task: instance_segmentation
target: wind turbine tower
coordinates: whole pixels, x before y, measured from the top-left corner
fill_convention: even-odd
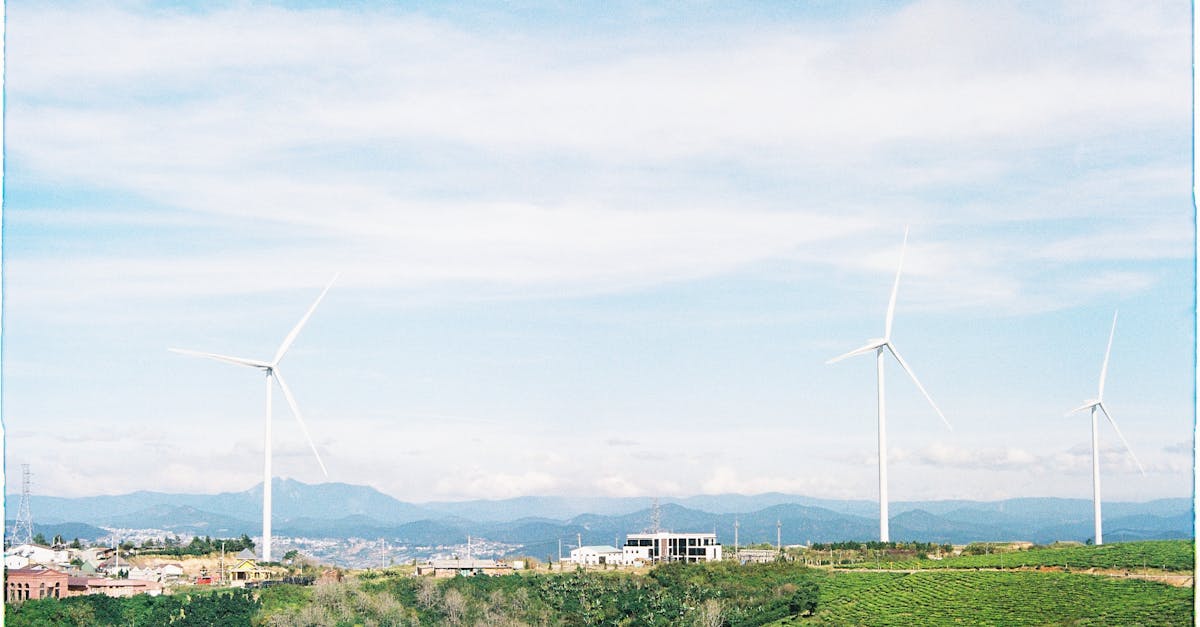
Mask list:
[[[1130,456],[1134,461],[1144,477],[1145,471],[1140,463],[1109,412],[1103,402],[1103,395],[1108,364],[1117,320],[1117,312],[1114,312],[1112,326],[1100,375],[1097,397],[1093,400],[1088,400],[1084,404],[1068,413],[1067,416],[1089,408],[1091,419],[1092,449],[1093,498],[1094,512],[1094,544],[1098,546],[1103,544],[1102,531],[1099,462],[1098,413],[1102,412],[1108,420],[1121,440]]]
[[[263,509],[262,515],[263,534],[263,548],[262,561],[267,562],[271,561],[272,532],[271,524],[272,498],[272,392],[277,382],[313,453],[324,475],[328,478],[328,473],[304,422],[296,402],[279,369],[280,362],[300,332],[337,278],[336,274],[301,319],[284,339],[271,361],[265,361],[173,348],[170,351],[188,355],[207,358],[257,369],[264,373],[266,378],[266,410],[264,448]]]
[[[886,313],[884,337],[870,340],[866,345],[825,362],[830,364],[855,355],[874,352],[876,357],[877,387],[878,459],[880,512],[880,541],[885,542],[889,541],[889,518],[888,514],[886,420],[884,385],[884,357],[885,349],[895,359],[928,401],[949,429],[950,424],[919,381],[892,341],[891,334],[899,282],[902,271],[909,229],[906,228],[900,256],[900,261]]]

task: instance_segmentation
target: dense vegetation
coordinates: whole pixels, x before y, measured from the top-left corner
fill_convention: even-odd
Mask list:
[[[949,557],[939,560],[928,560],[910,554],[895,560],[895,555],[884,552],[881,558],[886,564],[879,561],[869,553],[864,553],[860,561],[851,563],[845,559],[839,567],[858,568],[874,568],[880,565],[895,569],[968,568],[1057,567],[1071,569],[1087,569],[1092,568],[1126,570],[1154,569],[1175,572],[1191,572],[1195,562],[1195,544],[1186,540],[1171,540],[1119,543],[1096,546],[1036,547],[1031,549]]]
[[[260,604],[248,590],[229,590],[211,594],[162,596],[139,595],[127,598],[114,598],[101,595],[87,595],[60,600],[51,598],[6,605],[5,624],[12,627],[109,626],[146,626],[169,625],[180,627],[235,626],[250,626]]]
[[[227,553],[234,554],[244,549],[254,549],[255,543],[244,533],[240,538],[227,538],[193,537],[189,544],[183,546],[177,538],[169,537],[160,542],[152,539],[146,540],[136,553],[140,555],[198,556],[207,555],[224,550]]]
[[[1193,625],[1192,589],[1174,587],[1147,581],[1055,572],[1011,571],[924,571],[912,574],[884,572],[834,571],[818,581],[821,591],[820,608],[815,617],[780,620],[776,625],[964,625]]]
[[[268,625],[330,625],[370,621],[381,624],[593,625],[666,625],[693,624],[741,626],[758,625],[791,615],[810,613],[817,608],[819,593],[813,571],[794,564],[780,563],[741,567],[731,563],[673,564],[656,568],[647,575],[613,572],[583,572],[455,578],[441,581],[392,575],[364,576],[355,581],[317,586],[306,600],[303,594],[274,587],[263,594],[262,623]],[[290,595],[292,603],[268,599],[268,595]]]

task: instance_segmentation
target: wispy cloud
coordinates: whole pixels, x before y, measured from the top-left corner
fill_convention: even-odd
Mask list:
[[[913,228],[900,295],[903,312],[936,311],[952,327],[969,316],[1025,316],[1176,291],[1193,250],[1190,181],[1190,32],[1186,6],[1113,3],[992,6],[923,0],[865,11],[849,4],[833,19],[804,4],[787,5],[771,20],[671,8],[606,6],[604,20],[561,21],[490,7],[333,6],[314,9],[232,3],[183,8],[130,3],[21,4],[9,7],[6,40],[5,374],[23,387],[6,396],[10,440],[60,446],[43,475],[66,491],[139,484],[111,468],[73,482],[71,457],[124,456],[170,471],[153,478],[175,486],[244,489],[256,477],[256,443],[187,432],[192,453],[172,457],[161,448],[191,427],[158,425],[183,408],[137,409],[145,389],[187,390],[210,382],[158,379],[145,354],[192,328],[190,337],[292,316],[273,297],[320,287],[335,270],[343,276],[323,311],[363,353],[340,363],[328,386],[354,389],[325,402],[350,415],[327,432],[313,421],[321,452],[342,476],[428,498],[489,497],[570,490],[621,494],[777,490],[849,495],[870,485],[870,453],[835,459],[839,447],[813,419],[815,432],[717,431],[708,424],[793,414],[802,397],[772,397],[761,382],[794,363],[756,361],[774,343],[843,348],[831,333],[802,325],[859,318],[864,298],[882,304],[895,271],[904,224]],[[892,452],[909,471],[1087,472],[1085,455],[998,441],[994,446],[911,445]],[[697,407],[656,362],[631,375],[631,364],[702,343],[712,363],[671,363],[671,376],[721,382],[709,397],[726,408]],[[782,451],[750,459],[727,444],[736,437],[820,441],[810,466],[795,467]],[[279,461],[288,472],[311,473],[311,454],[301,440],[284,434]],[[679,423],[692,431],[686,451],[634,444],[642,437],[673,437]],[[467,346],[454,326],[465,309],[476,340],[518,334],[516,342]],[[440,475],[425,467],[453,448],[477,463]],[[107,438],[84,422],[99,419],[154,422]],[[572,405],[591,384],[623,402],[597,409]],[[589,465],[570,453],[582,431],[606,453]],[[566,302],[575,326],[530,334]],[[487,361],[450,387],[430,375],[438,359],[447,373]],[[787,376],[821,389],[828,382],[804,366]],[[1128,463],[1106,448],[1105,467],[1128,473]],[[598,358],[620,333],[636,338]],[[540,422],[536,430],[514,435],[503,428]],[[640,307],[669,292],[670,307]],[[216,460],[221,472],[187,474]],[[77,399],[53,392],[74,382]],[[830,425],[845,415],[827,402]]]

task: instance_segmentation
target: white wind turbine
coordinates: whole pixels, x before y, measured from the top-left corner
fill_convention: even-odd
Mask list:
[[[1144,477],[1145,471],[1140,462],[1136,457],[1102,400],[1108,364],[1117,318],[1117,312],[1115,311],[1111,330],[1099,380],[1098,393],[1094,400],[1089,400],[1079,407],[1067,413],[1068,416],[1086,409],[1090,409],[1092,437],[1092,465],[1093,487],[1094,523],[1094,542],[1097,546],[1103,544],[1102,535],[1099,461],[1098,421],[1097,416],[1098,411],[1103,413],[1110,423],[1121,440],[1130,456],[1137,465]]]
[[[279,369],[279,364],[299,333],[337,278],[336,274],[324,289],[310,308],[286,337],[270,362],[174,348],[169,348],[172,352],[213,359],[233,364],[255,368],[265,373],[267,386],[264,447],[263,516],[263,544],[262,561],[271,562],[271,550],[272,532],[271,523],[272,501],[272,403],[273,381],[277,381],[281,390],[313,452],[323,473],[328,477],[328,473],[304,422],[298,407]]]
[[[880,541],[885,542],[889,541],[889,518],[888,511],[887,472],[886,423],[884,384],[884,353],[885,349],[893,356],[928,401],[948,428],[952,427],[900,354],[891,340],[891,333],[898,288],[909,231],[906,227],[901,253],[899,266],[891,294],[886,315],[884,337],[871,340],[867,345],[832,359],[825,363],[830,364],[852,356],[874,351],[876,355],[877,385],[878,441],[879,492],[880,506]]]

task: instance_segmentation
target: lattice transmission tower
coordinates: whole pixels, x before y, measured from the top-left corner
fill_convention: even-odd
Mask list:
[[[22,464],[22,493],[10,538],[11,547],[23,544],[31,544],[33,540],[32,521],[30,506],[31,484],[31,472],[29,464]]]

